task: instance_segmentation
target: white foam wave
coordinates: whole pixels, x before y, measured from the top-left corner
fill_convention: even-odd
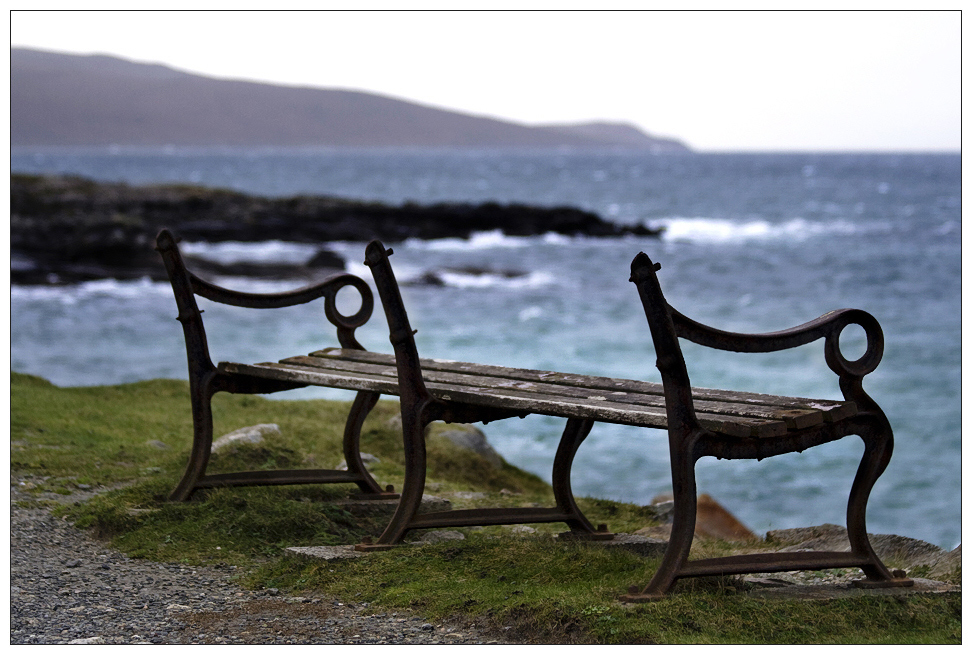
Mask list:
[[[851,234],[861,230],[859,226],[849,221],[810,221],[800,218],[796,218],[780,222],[761,220],[744,221],[698,217],[692,218],[683,218],[679,217],[659,221],[666,228],[661,237],[667,241],[698,242],[738,242],[775,239],[800,240],[822,235]]]
[[[11,300],[28,302],[33,301],[56,302],[64,304],[73,304],[94,297],[108,297],[124,299],[172,296],[171,286],[166,282],[154,282],[148,278],[128,280],[103,279],[62,286],[30,285],[12,285],[10,291]]]
[[[940,236],[945,236],[960,231],[961,227],[960,222],[950,220],[941,224],[935,231],[936,234]]]
[[[494,249],[519,249],[540,243],[550,245],[566,245],[588,238],[582,235],[576,236],[569,236],[553,232],[530,236],[512,236],[504,234],[501,230],[490,230],[492,231],[475,232],[467,239],[453,237],[427,240],[412,238],[406,239],[405,244],[414,249],[430,251],[468,251]]]
[[[540,306],[532,305],[523,309],[519,312],[518,317],[521,322],[524,322],[537,319],[543,316],[543,310]]]
[[[531,237],[507,236],[500,229],[481,232],[474,232],[468,239],[454,238],[448,238],[425,240],[410,238],[405,241],[406,245],[412,248],[433,251],[467,251],[500,248],[522,248],[530,245]]]
[[[481,272],[467,272],[459,270],[432,270],[414,263],[398,263],[395,267],[395,275],[400,284],[424,283],[426,276],[431,274],[446,287],[475,289],[496,288],[508,289],[535,288],[546,286],[554,282],[554,278],[550,273],[543,271],[534,271],[521,275],[510,276],[501,273]],[[374,285],[370,268],[363,264],[348,261],[347,272],[359,276]]]
[[[581,236],[573,237],[553,232],[548,232],[541,236],[543,243],[553,245],[566,245],[578,240],[586,237]]]
[[[458,288],[501,288],[510,289],[537,288],[551,284],[554,279],[551,274],[541,271],[534,271],[526,275],[512,277],[499,274],[489,273],[472,274],[454,271],[442,271],[436,275],[446,286]]]
[[[365,264],[356,260],[350,259],[346,261],[346,271],[351,274],[359,277],[365,280],[372,280],[371,269]],[[395,272],[400,273],[397,268]]]
[[[214,243],[200,242],[186,242],[179,245],[183,253],[200,257],[223,264],[232,264],[242,262],[304,264],[321,248],[315,244],[299,243],[276,240],[259,242],[242,242],[230,241]]]

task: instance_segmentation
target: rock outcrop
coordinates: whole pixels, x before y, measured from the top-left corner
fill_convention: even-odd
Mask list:
[[[730,542],[743,543],[756,541],[760,538],[743,524],[719,503],[707,494],[700,494],[697,499],[697,507],[695,535],[701,537],[719,539]],[[655,512],[657,519],[663,522],[663,525],[644,528],[636,533],[648,536],[667,539],[670,534],[674,502],[671,495],[662,495],[654,498],[651,505]]]
[[[101,183],[76,177],[11,176],[11,246],[13,283],[38,284],[105,278],[129,279],[147,277],[164,280],[165,274],[153,243],[158,230],[167,226],[180,238],[192,241],[217,242],[228,241],[257,242],[273,239],[304,243],[325,244],[331,241],[365,242],[377,237],[391,244],[405,239],[468,238],[475,232],[499,230],[508,235],[527,236],[548,233],[602,237],[628,235],[657,236],[661,231],[643,226],[622,226],[604,220],[592,212],[570,207],[539,207],[520,204],[471,203],[404,204],[397,206],[322,196],[298,196],[280,199],[252,196],[233,191],[185,185],[132,186],[121,183]],[[343,268],[340,258],[325,250],[300,269]],[[280,277],[294,273],[251,265],[249,269],[228,273]],[[212,262],[207,270],[224,274]]]

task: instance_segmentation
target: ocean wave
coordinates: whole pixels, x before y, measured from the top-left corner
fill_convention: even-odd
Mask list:
[[[845,220],[829,221],[810,221],[800,218],[795,218],[780,222],[773,222],[765,220],[751,220],[745,221],[699,217],[691,218],[678,217],[659,221],[665,228],[662,237],[664,241],[699,242],[697,243],[720,242],[764,241],[777,239],[800,240],[825,235],[844,235],[856,233],[864,229],[858,224]]]
[[[528,246],[532,237],[507,236],[500,230],[490,230],[492,231],[475,232],[467,239],[453,237],[425,240],[411,237],[404,242],[410,248],[433,251],[468,251],[501,248],[522,248]]]
[[[93,297],[108,297],[126,299],[140,299],[149,295],[161,297],[172,295],[171,286],[166,282],[155,282],[148,278],[129,280],[102,279],[61,286],[31,285],[11,285],[10,296],[12,301],[25,301],[58,302],[64,304],[72,304]]]
[[[512,289],[535,288],[546,286],[553,283],[554,279],[549,273],[542,271],[534,271],[524,275],[512,276],[493,273],[468,273],[456,271],[442,271],[434,274],[445,286],[459,288],[499,288]]]
[[[265,294],[283,293],[293,291],[311,285],[311,281],[296,278],[290,279],[268,279],[256,277],[221,275],[210,279],[214,284],[230,290],[248,293]]]
[[[165,302],[172,302],[174,307],[173,292],[170,284],[165,281],[153,281],[147,278],[136,280],[128,280],[102,279],[66,285],[11,285],[11,300],[22,302],[53,302],[70,305],[96,298],[107,298],[125,300],[129,299],[144,302],[146,298],[158,298]],[[214,276],[211,281],[215,284],[231,290],[254,293],[277,293],[290,291],[308,285],[304,280],[271,280],[251,277],[233,276]]]
[[[367,281],[373,280],[370,268],[361,261],[350,259],[346,261],[346,272],[359,277]],[[400,271],[396,268],[396,273],[400,275]],[[363,255],[359,258],[363,260]]]
[[[418,250],[435,251],[470,251],[494,249],[516,249],[525,248],[540,243],[550,245],[568,245],[589,238],[583,235],[570,236],[552,232],[529,236],[515,236],[507,235],[499,229],[472,233],[468,239],[453,237],[434,239],[428,239],[410,238],[405,241],[405,245]]]
[[[313,244],[289,242],[278,240],[269,240],[260,242],[245,242],[229,241],[213,243],[203,242],[185,242],[180,244],[180,249],[184,254],[196,256],[222,264],[232,264],[241,262],[264,263],[280,263],[303,264],[316,254],[321,246]]]

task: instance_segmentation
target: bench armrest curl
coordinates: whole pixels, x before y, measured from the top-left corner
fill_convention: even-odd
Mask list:
[[[721,330],[704,325],[686,317],[669,305],[671,316],[678,336],[703,346],[734,352],[761,353],[781,351],[810,343],[821,338],[825,338],[825,356],[827,364],[836,374],[862,377],[875,370],[882,358],[884,346],[883,332],[879,323],[871,314],[859,309],[842,309],[829,312],[804,324],[780,331],[756,334],[735,333]],[[851,361],[844,357],[840,349],[840,334],[849,325],[858,325],[864,330],[868,345],[865,352],[858,360]]]
[[[188,272],[194,293],[211,301],[234,306],[250,308],[280,308],[300,305],[322,297],[325,301],[325,314],[329,321],[337,327],[339,341],[344,348],[364,349],[354,338],[354,330],[367,322],[372,314],[374,303],[372,292],[366,283],[362,279],[350,274],[337,274],[318,283],[290,291],[277,293],[256,293],[244,292],[227,289],[198,278],[195,274]],[[361,306],[355,314],[348,316],[341,314],[336,305],[336,294],[345,286],[353,286],[361,295]]]
[[[338,340],[343,348],[364,349],[354,337],[355,329],[365,324],[370,318],[374,308],[374,299],[371,289],[363,279],[347,273],[337,274],[317,283],[290,291],[275,293],[255,293],[238,291],[224,288],[200,278],[186,268],[173,235],[167,230],[162,230],[157,238],[157,249],[161,254],[177,295],[188,292],[218,303],[247,308],[281,308],[299,305],[324,297],[326,318],[337,327]],[[361,305],[356,313],[347,317],[338,310],[336,300],[338,292],[346,286],[354,287],[360,295]]]
[[[830,369],[842,378],[861,378],[876,369],[883,356],[884,344],[883,332],[877,320],[869,313],[856,309],[843,309],[830,312],[804,324],[785,330],[759,334],[748,334],[728,332],[707,326],[688,318],[673,308],[664,297],[656,275],[661,265],[652,262],[645,253],[640,253],[631,263],[631,281],[636,283],[652,330],[652,334],[662,365],[680,379],[680,384],[688,383],[677,338],[684,338],[697,344],[726,351],[756,353],[775,352],[807,344],[821,338],[825,339],[825,358]],[[866,333],[867,349],[861,357],[853,361],[847,359],[840,351],[840,335],[847,325],[859,325]]]

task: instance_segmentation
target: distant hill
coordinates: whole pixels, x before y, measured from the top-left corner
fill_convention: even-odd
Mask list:
[[[652,137],[630,125],[606,123],[532,126],[463,114],[370,93],[332,89],[284,86],[215,78],[186,73],[161,65],[144,64],[102,55],[81,56],[11,48],[11,146],[77,145],[318,146],[352,147],[397,146],[464,147],[625,147],[660,152],[689,151],[677,140]]]

